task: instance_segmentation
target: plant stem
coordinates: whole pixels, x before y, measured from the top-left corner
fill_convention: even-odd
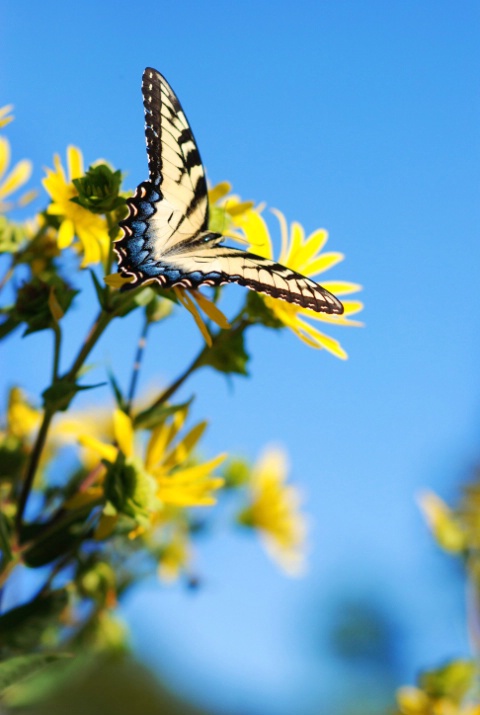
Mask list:
[[[49,427],[54,413],[49,410],[45,410],[43,418],[30,458],[26,475],[23,482],[18,505],[18,509],[16,517],[16,526],[17,534],[21,530],[24,512],[28,498],[34,479],[47,436]]]
[[[66,380],[74,380],[79,370],[82,366],[85,360],[93,348],[95,344],[114,316],[114,313],[108,313],[102,310],[97,317],[90,330],[86,338],[84,343],[66,376]]]
[[[189,366],[169,388],[163,392],[155,402],[150,406],[153,408],[160,406],[169,399],[186,380],[199,366],[201,359],[208,348],[203,348]]]
[[[14,264],[12,260],[11,266],[8,269],[6,273],[0,282],[0,291],[3,289],[11,277],[13,273],[14,268]]]
[[[60,359],[61,339],[62,338],[61,329],[58,323],[54,321],[53,329],[54,333],[54,357],[53,368],[52,385],[58,380]]]
[[[130,384],[128,395],[127,413],[130,414],[137,386],[141,364],[145,349],[148,331],[151,324],[146,317],[144,323],[138,343],[137,348]]]

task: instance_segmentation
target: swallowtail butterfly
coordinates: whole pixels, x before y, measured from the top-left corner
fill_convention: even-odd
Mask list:
[[[265,294],[320,312],[331,314],[343,314],[343,305],[336,297],[312,280],[276,262],[243,250],[222,245],[223,235],[208,231],[209,209],[205,172],[193,134],[179,101],[164,77],[154,69],[146,68],[143,75],[142,90],[146,121],[145,127],[149,172],[149,179],[138,186],[133,197],[127,200],[129,215],[120,223],[124,235],[113,245],[118,258],[120,275],[133,279],[127,287],[135,287],[143,283],[157,282],[163,288],[178,286],[195,289],[202,285],[216,286],[233,282]]]

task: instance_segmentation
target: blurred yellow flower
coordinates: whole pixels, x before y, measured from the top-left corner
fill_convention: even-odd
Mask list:
[[[182,573],[186,571],[191,560],[190,546],[187,529],[175,523],[173,532],[162,546],[160,555],[158,571],[161,580],[168,582],[173,582],[177,580]]]
[[[32,171],[32,163],[25,159],[20,161],[7,173],[10,162],[11,155],[9,141],[4,137],[0,136],[0,211],[5,211],[12,208],[12,204],[4,202],[6,198],[15,192],[25,184],[30,178]],[[25,205],[33,196],[32,192],[29,192],[19,199],[18,204]]]
[[[480,705],[477,698],[473,697],[476,693],[477,665],[474,660],[459,660],[451,661],[436,669],[422,672],[419,677],[419,687],[408,686],[399,688],[396,694],[398,709],[396,715],[480,715]]]
[[[344,315],[332,315],[321,313],[268,296],[262,295],[263,300],[278,319],[308,345],[315,348],[323,348],[339,358],[346,359],[347,355],[338,341],[326,335],[305,320],[305,318],[334,325],[349,326],[362,326],[348,317],[360,311],[364,306],[360,301],[342,300],[344,307]],[[276,210],[272,210],[280,222],[282,246],[279,262],[307,277],[313,277],[327,270],[343,260],[343,254],[335,252],[320,253],[328,238],[327,232],[321,228],[305,238],[303,227],[298,222],[293,222],[289,239],[287,223],[283,214]],[[252,251],[256,254],[269,259],[273,259],[273,248],[267,225],[265,221],[258,211],[251,209],[235,217],[235,223],[241,227]],[[342,281],[322,281],[321,285],[337,296],[342,296],[361,290],[361,285]]]
[[[29,436],[38,426],[40,422],[40,412],[32,407],[28,402],[22,390],[18,387],[14,387],[9,391],[7,414],[6,434],[22,439]]]
[[[463,705],[445,697],[434,698],[429,696],[422,690],[416,687],[410,686],[406,686],[398,689],[396,695],[399,709],[397,715],[480,715],[480,705],[476,704],[467,704]]]
[[[467,535],[459,520],[453,511],[434,493],[429,491],[424,491],[418,498],[419,503],[428,524],[439,545],[447,551],[454,553],[458,553],[467,547]]]
[[[58,247],[63,249],[71,245],[76,234],[80,242],[83,253],[82,267],[105,260],[109,253],[110,241],[106,219],[100,215],[92,212],[71,200],[79,194],[71,180],[79,178],[84,174],[82,152],[76,147],[70,145],[67,149],[68,181],[58,155],[54,156],[54,170],[46,169],[47,176],[41,182],[53,201],[47,208],[47,213],[60,217],[61,221],[58,237]]]
[[[304,571],[305,559],[306,521],[300,510],[300,494],[296,488],[286,484],[287,476],[287,457],[281,449],[268,449],[252,469],[249,488],[250,492],[249,505],[240,513],[239,522],[257,529],[268,552],[282,567],[290,575],[299,575]]]

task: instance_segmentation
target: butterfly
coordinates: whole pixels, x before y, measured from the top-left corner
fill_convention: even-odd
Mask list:
[[[208,229],[209,209],[205,172],[193,134],[179,101],[164,77],[153,68],[145,68],[142,80],[142,90],[146,121],[145,130],[149,172],[149,179],[138,186],[133,197],[127,199],[128,215],[120,224],[124,234],[114,244],[121,276],[130,278],[129,289],[146,283],[156,282],[163,288],[179,286],[192,290],[204,285],[216,286],[233,282],[262,293],[320,312],[331,314],[343,314],[343,305],[335,296],[312,280],[274,261],[237,248],[221,245],[225,237]]]

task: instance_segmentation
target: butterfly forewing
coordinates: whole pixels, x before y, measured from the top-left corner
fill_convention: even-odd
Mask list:
[[[155,69],[147,68],[143,74],[142,89],[146,120],[146,136],[150,178],[153,184],[160,185],[165,207],[157,207],[157,213],[153,221],[156,227],[167,222],[174,232],[180,232],[184,237],[206,229],[208,224],[208,198],[204,168],[193,135],[178,99],[165,79]]]
[[[115,244],[121,274],[134,278],[132,286],[156,280],[163,288],[177,285],[189,288],[234,282],[259,292],[320,312],[342,314],[343,307],[340,301],[317,283],[280,264],[244,251],[219,245],[221,237],[217,234],[208,233],[208,196],[204,170],[194,137],[180,103],[166,80],[155,69],[147,68],[143,74],[142,90],[145,110],[147,151],[150,179],[138,186],[134,197],[127,200],[130,215],[120,224],[124,235]]]

